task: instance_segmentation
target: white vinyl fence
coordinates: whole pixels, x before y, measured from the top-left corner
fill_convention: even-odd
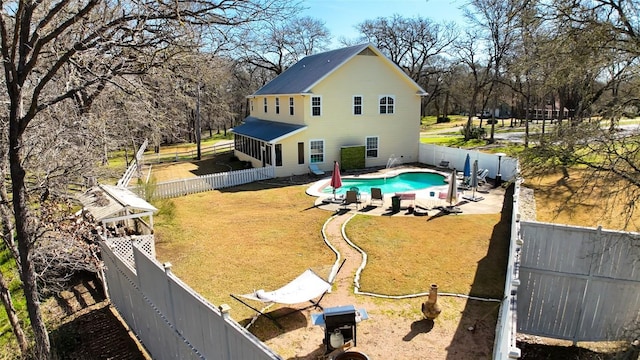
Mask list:
[[[519,277],[520,255],[522,242],[520,238],[520,219],[519,206],[520,188],[521,180],[518,179],[515,184],[513,199],[513,208],[511,222],[510,242],[506,276],[503,297],[500,308],[496,328],[494,343],[493,359],[516,359],[520,357],[521,353],[516,344],[517,322],[517,310],[518,304],[517,293],[518,285],[520,284]]]
[[[475,150],[470,150],[441,146],[430,144],[420,144],[419,151],[419,162],[427,165],[438,166],[441,161],[449,161],[449,168],[454,168],[458,171],[463,171],[466,154],[469,154],[471,161],[478,160],[479,168],[489,170],[489,178],[495,179],[498,173],[499,168],[502,180],[510,181],[515,179],[519,176],[517,159],[506,156],[500,156],[496,154],[485,153]]]
[[[218,309],[197,294],[170,271],[170,266],[162,266],[136,245],[132,247],[135,260],[135,267],[131,267],[128,261],[115,252],[107,243],[100,241],[105,268],[104,272],[110,300],[155,360],[198,359],[229,360],[233,359],[254,360],[282,359],[279,356],[232,319],[224,308]]]
[[[518,289],[518,329],[521,333],[578,341],[622,340],[630,323],[640,322],[640,238],[640,234],[610,231],[590,228],[531,222],[522,222],[523,245],[520,272],[521,285]]]
[[[196,177],[157,183],[154,192],[154,197],[159,198],[169,198],[181,196],[241,185],[257,181],[271,179],[275,177],[275,168],[270,166],[264,167],[219,173],[210,174]],[[139,189],[132,190],[139,193]]]

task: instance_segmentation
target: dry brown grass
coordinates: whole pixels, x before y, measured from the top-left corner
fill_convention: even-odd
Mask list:
[[[245,293],[260,289],[272,290],[285,284],[308,268],[313,268],[326,277],[335,257],[322,240],[321,231],[322,225],[333,213],[313,207],[314,198],[305,194],[306,185],[271,186],[267,183],[254,183],[229,190],[215,191],[173,199],[175,213],[173,217],[159,215],[156,221],[157,252],[159,261],[169,261],[174,265],[173,270],[179,277],[214,304],[228,303],[234,306],[234,319],[248,319],[254,312],[240,305],[228,295]],[[349,237],[369,252],[370,260],[361,280],[363,291],[399,294],[426,292],[431,282],[439,283],[441,291],[486,296],[499,297],[502,292],[508,240],[508,227],[500,223],[500,214],[485,215],[447,216],[428,221],[424,218],[412,218],[358,216],[347,225]],[[493,245],[494,251],[487,250]]]
[[[630,223],[625,223],[624,206],[628,199],[624,199],[616,192],[623,186],[619,184],[600,184],[597,179],[588,179],[586,171],[574,170],[568,170],[568,178],[561,172],[547,174],[540,176],[525,175],[525,186],[535,190],[537,221],[592,227],[602,226],[608,229],[634,231],[640,230],[640,216],[633,217]]]
[[[260,183],[236,187],[230,190],[214,191],[173,199],[175,213],[172,219],[161,215],[156,220],[157,255],[160,262],[171,261],[174,273],[211,302],[218,305],[222,303],[237,304],[228,294],[240,294],[259,289],[271,290],[284,285],[308,268],[321,269],[330,267],[335,259],[332,252],[327,248],[321,238],[320,230],[329,213],[313,207],[313,200],[304,193],[305,187],[295,185],[282,187]],[[234,318],[243,319],[252,314],[250,310],[234,305]]]
[[[509,225],[500,222],[500,213],[480,215],[448,216],[438,217],[427,222],[424,218],[408,217],[384,217],[358,216],[349,223],[347,230],[348,237],[368,253],[368,263],[363,273],[361,283],[361,291],[397,295],[425,292],[431,283],[437,283],[440,291],[487,297],[501,297],[503,290],[509,234]]]

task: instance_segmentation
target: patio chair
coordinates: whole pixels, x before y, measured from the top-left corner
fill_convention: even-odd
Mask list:
[[[371,193],[370,204],[372,204],[374,200],[377,200],[381,202],[382,203],[384,203],[384,198],[382,192],[380,188],[371,188]]]
[[[360,191],[358,187],[352,187],[348,190],[353,191],[356,193],[356,196],[359,201],[361,198],[361,196]]]
[[[345,208],[350,204],[356,203],[356,209],[360,208],[359,207],[359,203],[358,194],[356,191],[350,190],[346,192],[345,198],[342,204]]]
[[[325,173],[325,172],[318,168],[317,164],[310,164],[309,167],[310,172],[315,175],[318,176],[324,175]]]

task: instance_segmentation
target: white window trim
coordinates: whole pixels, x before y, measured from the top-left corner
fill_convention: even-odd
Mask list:
[[[362,95],[353,95],[352,98],[352,114],[355,116],[360,116],[364,115],[364,96]],[[361,112],[360,114],[356,114],[355,111],[356,104],[355,103],[355,99],[356,97],[360,97],[361,101],[360,108]]]
[[[372,159],[379,158],[380,154],[380,137],[378,136],[366,136],[365,139],[365,158]],[[375,149],[377,153],[377,156],[373,157],[368,156],[368,149],[369,151],[368,144],[368,139],[371,138],[376,138],[377,140],[377,146]]]
[[[265,97],[263,101],[263,107],[264,113],[268,113],[268,101],[266,97]]]
[[[323,101],[321,95],[314,95],[310,96],[310,115],[313,117],[318,116],[322,116],[323,111],[322,108]],[[314,115],[313,112],[314,105],[313,104],[313,99],[315,98],[319,98],[320,100],[320,114],[318,115]]]
[[[310,139],[308,143],[309,143],[308,149],[309,151],[309,155],[308,160],[309,158],[309,164],[322,164],[325,162],[326,154],[326,141],[323,139]],[[320,162],[312,162],[311,158],[314,154],[312,150],[312,146],[311,146],[313,142],[322,142],[322,161]]]
[[[289,97],[289,112],[290,116],[292,116],[296,113],[295,112],[294,108],[295,110],[294,104],[295,106],[295,101],[293,97]]]
[[[379,95],[378,100],[377,106],[378,108],[378,114],[381,115],[395,115],[396,111],[397,104],[395,95],[387,94],[386,94]],[[389,97],[394,100],[393,101],[393,113],[389,114],[388,110],[389,104],[386,104],[386,111],[384,114],[380,112],[380,100],[385,97]]]
[[[275,113],[278,114],[280,113],[280,100],[277,96],[275,99]]]

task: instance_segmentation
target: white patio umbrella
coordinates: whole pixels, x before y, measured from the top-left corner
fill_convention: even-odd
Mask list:
[[[448,190],[447,194],[446,201],[449,202],[450,207],[452,207],[454,203],[457,203],[457,186],[456,169],[454,168],[452,172],[450,177]]]

